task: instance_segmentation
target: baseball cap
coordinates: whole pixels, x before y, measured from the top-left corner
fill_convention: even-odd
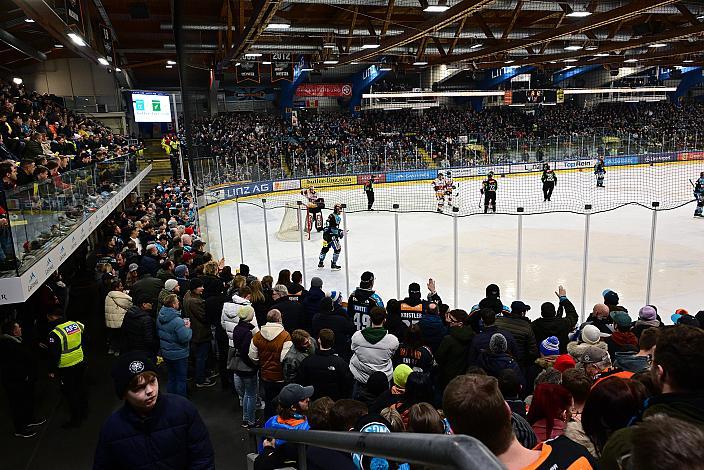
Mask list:
[[[594,346],[587,346],[577,358],[577,362],[585,364],[592,364],[602,362],[609,359],[608,352],[598,347]]]
[[[289,384],[283,387],[283,388],[277,397],[278,402],[283,408],[288,408],[301,401],[311,397],[314,393],[314,387],[310,386],[304,387],[298,384]]]
[[[131,263],[128,268],[130,273],[138,270],[139,268],[139,266],[135,263]]]
[[[528,305],[521,301],[513,301],[511,304],[511,312],[514,313],[524,313],[531,309],[532,308]]]

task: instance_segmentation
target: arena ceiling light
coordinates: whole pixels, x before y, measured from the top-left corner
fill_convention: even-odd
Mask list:
[[[565,47],[564,46],[564,50],[569,51],[577,51],[582,49],[583,47],[579,45],[569,45]]]
[[[389,65],[382,65],[379,67],[379,71],[391,71],[394,69]]]
[[[562,62],[569,63],[577,62],[579,60],[572,58],[567,58],[569,59],[564,59],[564,61]]]
[[[22,79],[18,77],[14,77],[12,80],[16,85],[19,85],[23,83],[23,79]]]
[[[165,68],[167,69],[171,69],[174,67],[171,65],[166,65]]]
[[[585,50],[590,51],[597,50],[598,48],[598,46],[594,45],[589,45],[584,48]]]
[[[176,61],[171,60],[167,60],[166,64],[167,63],[169,65],[176,65]]]
[[[436,5],[431,5],[429,4],[425,7],[423,11],[428,12],[438,13],[439,12],[443,12],[448,11],[449,7],[447,4],[446,0],[439,0]]]
[[[300,69],[302,73],[303,72],[310,72],[314,71],[314,68],[310,67],[304,67]]]
[[[593,56],[597,57],[607,57],[611,54],[607,53],[598,53]]]
[[[511,59],[507,60],[505,60],[504,63],[507,64],[511,64],[515,62],[515,60]]]
[[[667,44],[663,43],[656,43],[648,45],[649,48],[660,48],[667,47]]]
[[[265,65],[270,65],[273,63],[270,61],[263,61],[262,64]]]
[[[638,59],[632,58],[630,59],[628,59],[624,60],[624,63],[634,63],[638,62]]]
[[[285,30],[290,28],[291,26],[290,22],[282,18],[274,16],[271,21],[266,27],[267,30]]]
[[[122,69],[118,67],[116,67],[115,70],[115,72],[122,72]]]
[[[339,61],[337,60],[326,60],[322,62],[324,63],[322,64],[327,65],[335,65],[339,63]]]
[[[685,59],[681,61],[684,63],[692,63],[695,61],[691,59]]]
[[[244,56],[247,58],[252,58],[261,57],[262,55],[262,53],[246,53]]]
[[[105,58],[101,57],[99,57],[98,60],[99,63],[104,66],[108,66],[109,64],[109,63]]]
[[[337,48],[337,45],[333,42],[325,42],[322,47],[325,48],[329,49],[333,49]]]
[[[428,62],[426,61],[416,61],[411,65],[418,66],[424,66],[428,65]]]
[[[483,44],[481,43],[477,43],[472,45],[469,47],[470,50],[475,49],[477,49],[483,46]]]
[[[59,49],[64,47],[63,44],[57,43],[58,44],[53,44],[55,45],[52,47],[57,48]]]
[[[86,42],[84,40],[79,34],[71,32],[70,31],[67,35],[76,46],[82,47],[86,46]]]
[[[30,18],[26,18],[23,20],[27,23],[33,23],[36,21]]]

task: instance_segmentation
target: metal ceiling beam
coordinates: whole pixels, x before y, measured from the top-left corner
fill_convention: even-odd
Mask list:
[[[228,51],[223,60],[218,63],[218,70],[221,71],[227,68],[230,62],[241,55],[253,44],[254,44],[259,36],[276,12],[281,4],[283,0],[262,0],[259,2],[254,2],[254,9],[243,31],[240,31],[236,39],[233,47]]]
[[[682,4],[678,4],[674,6],[682,13],[682,14],[692,25],[696,25],[700,23],[700,22],[694,14],[688,9],[686,5]]]
[[[467,20],[467,17],[464,17],[460,22],[457,27],[455,35],[447,52],[448,54],[452,54],[455,48],[460,37],[461,33],[464,28],[465,24]]]
[[[524,2],[522,0],[518,0],[509,24],[502,35],[501,39],[506,39],[514,27],[517,19],[519,15]]]
[[[384,22],[382,26],[381,33],[382,40],[386,35],[390,22],[392,15],[394,10],[395,0],[388,0],[388,4]]]
[[[642,0],[638,2],[630,3],[611,11],[592,15],[584,20],[561,26],[557,28],[533,35],[525,39],[513,41],[506,41],[502,44],[476,52],[446,57],[432,62],[436,64],[447,63],[460,60],[475,60],[521,48],[530,47],[554,40],[566,35],[588,31],[620,21],[631,19],[653,8],[669,5],[678,0]]]
[[[47,60],[47,56],[27,43],[19,39],[4,29],[0,29],[0,40],[9,46],[31,58],[41,62]]]
[[[488,39],[495,39],[495,36],[491,30],[488,26],[479,12],[476,12],[472,17],[476,19],[477,23]]]
[[[184,25],[183,28],[184,30],[195,31],[237,31],[237,26],[233,25],[229,26],[229,28],[227,24],[211,23],[201,24],[190,23]],[[169,31],[173,30],[173,23],[160,23],[160,30],[165,31]]]
[[[361,51],[351,55],[344,59],[341,64],[347,64],[353,61],[362,61],[371,59],[395,47],[402,46],[419,40],[433,32],[451,25],[459,21],[465,17],[479,11],[494,0],[463,0],[452,7],[434,19],[425,22],[403,33],[384,40],[378,49]]]

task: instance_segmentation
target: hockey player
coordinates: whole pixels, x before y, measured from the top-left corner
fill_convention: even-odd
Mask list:
[[[337,263],[342,248],[340,241],[344,235],[340,227],[342,208],[340,204],[335,204],[333,213],[329,214],[323,233],[323,245],[319,257],[319,262],[318,267],[323,268],[326,255],[330,248],[333,247],[333,254],[331,266],[331,270],[338,270],[342,268]]]
[[[600,157],[597,162],[594,168],[594,173],[597,178],[597,187],[604,187],[604,179],[606,171],[603,157]]]
[[[310,234],[313,224],[314,220],[316,229],[319,232],[323,230],[323,220],[322,211],[325,207],[323,198],[319,197],[317,192],[313,186],[301,191],[301,193],[307,200],[306,205],[307,209],[306,226],[306,231]]]
[[[554,172],[546,162],[543,167],[543,173],[541,178],[543,185],[544,202],[551,201],[551,196],[556,185],[557,178]]]
[[[445,187],[446,183],[445,178],[443,172],[439,172],[436,178],[433,182],[433,188],[435,192],[437,200],[437,212],[441,213],[444,207],[445,191]]]
[[[384,307],[383,301],[377,293],[373,290],[375,277],[372,272],[366,271],[361,276],[359,287],[349,296],[348,303],[348,314],[353,317],[357,330],[362,330],[372,325],[369,315],[373,307]]]
[[[364,186],[364,190],[367,198],[368,206],[368,211],[371,211],[375,200],[374,193],[374,189],[373,185],[375,181],[374,176],[375,175],[371,175],[369,179]]]
[[[703,210],[704,212],[704,172],[701,172],[699,177],[696,181],[694,185],[694,196],[697,202],[694,214],[695,217],[704,217]]]
[[[457,186],[452,179],[451,172],[447,170],[447,174],[445,178],[445,196],[447,200],[448,206],[449,208],[453,208],[453,199],[454,191]]]
[[[482,187],[481,192],[484,196],[484,213],[486,214],[490,205],[492,209],[492,212],[496,213],[496,194],[498,182],[494,178],[494,173],[490,171],[487,176],[487,179],[482,182]]]

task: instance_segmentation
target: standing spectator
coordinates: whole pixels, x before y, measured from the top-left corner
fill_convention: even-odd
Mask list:
[[[651,305],[646,305],[639,310],[638,317],[633,328],[633,332],[639,339],[643,331],[650,328],[659,328],[663,326],[662,322],[658,318],[656,309]]]
[[[145,298],[133,297],[134,302],[133,306],[129,308],[124,317],[120,332],[122,344],[121,349],[122,353],[126,352],[141,351],[150,357],[155,359],[159,346],[159,342],[156,331],[155,322],[150,314],[153,305],[151,299]]]
[[[288,287],[289,291],[289,300],[300,303],[304,299],[307,294],[307,292],[301,284],[302,280],[302,273],[299,271],[294,271],[291,276],[291,283]]]
[[[155,277],[159,279],[164,283],[168,280],[173,279],[175,281],[176,277],[174,272],[175,266],[172,260],[165,260],[162,264],[157,273]],[[162,246],[161,244],[157,244],[157,246]]]
[[[443,339],[435,355],[435,359],[439,367],[439,387],[442,391],[452,379],[466,371],[469,364],[468,360],[470,347],[474,336],[474,332],[468,322],[469,316],[466,311],[459,309],[449,311],[446,315],[446,321],[449,327],[448,333]]]
[[[323,281],[318,277],[313,277],[311,280],[311,288],[306,294],[302,301],[304,312],[304,327],[309,333],[313,334],[312,325],[313,318],[320,312],[320,302],[326,296],[322,289]]]
[[[443,338],[447,334],[447,330],[439,313],[439,308],[438,304],[434,302],[430,302],[427,307],[426,312],[422,316],[418,323],[424,343],[429,347],[431,352],[435,352]]]
[[[620,305],[619,306],[620,299],[617,293],[609,289],[605,289],[602,293],[604,299],[604,303],[609,309],[609,313],[616,312],[614,311],[628,312],[626,308]]]
[[[498,316],[495,323],[498,328],[510,332],[514,338],[517,348],[517,355],[515,359],[524,372],[532,362],[539,357],[539,354],[536,339],[530,321],[526,316],[531,307],[520,301],[512,301],[510,312],[504,311],[502,315]]]
[[[481,309],[487,308],[494,311],[497,315],[501,313],[503,309],[503,304],[500,298],[500,291],[499,287],[495,284],[491,284],[486,287],[486,297],[480,301],[479,306],[480,310]]]
[[[132,298],[145,298],[149,300],[152,307],[150,308],[155,308],[158,302],[158,296],[165,284],[161,280],[154,277],[148,273],[144,273],[132,286],[129,293]]]
[[[327,397],[337,400],[348,396],[352,381],[352,377],[347,362],[334,353],[333,347],[335,342],[335,336],[333,331],[329,329],[321,329],[318,339],[318,347],[314,353],[303,360],[300,366],[298,380],[303,386],[312,385],[315,391],[312,398]]]
[[[593,382],[588,378],[584,372],[573,367],[564,371],[562,374],[562,385],[569,391],[573,398],[573,405],[571,411],[571,415],[572,421],[581,421],[581,418],[585,402],[588,396]]]
[[[202,295],[204,289],[202,280],[199,277],[190,281],[190,290],[184,295],[183,316],[190,319],[191,328],[193,329],[192,340],[195,357],[195,373],[196,387],[201,388],[214,386],[218,382],[211,377],[206,377],[206,366],[211,347],[212,333],[206,318],[205,305]]]
[[[271,295],[272,294],[266,295],[265,294],[261,280],[253,279],[249,285],[251,292],[251,298],[250,296],[251,303],[255,310],[255,316],[257,325],[262,325],[266,323],[267,314],[271,307],[272,302]]]
[[[585,323],[587,325],[592,325],[598,328],[603,335],[606,336],[610,335],[613,331],[613,323],[609,314],[610,312],[608,306],[602,303],[599,303],[594,305],[593,309]]]
[[[608,351],[608,344],[601,339],[603,334],[595,324],[585,324],[582,328],[577,341],[571,341],[567,346],[567,353],[575,358],[580,356],[583,353],[584,349],[590,346],[595,346],[604,349],[604,351]]]
[[[120,357],[114,364],[112,373],[118,398],[126,402],[107,419],[100,432],[93,465],[94,470],[121,468],[143,468],[147,462],[154,467],[178,470],[215,468],[214,453],[207,429],[194,405],[183,397],[172,394],[159,394],[159,383],[155,365],[146,355],[128,354]]]
[[[403,363],[411,367],[415,372],[421,372],[430,373],[435,361],[432,353],[429,347],[424,345],[420,327],[417,323],[406,330],[406,333],[395,354],[393,360],[393,364],[396,365]]]
[[[257,280],[256,276],[250,274],[250,268],[248,265],[244,264],[240,264],[238,274],[244,276],[246,280],[246,284],[249,286],[256,280]]]
[[[660,328],[647,328],[641,333],[639,341],[639,352],[630,351],[620,352],[616,352],[613,360],[615,367],[635,373],[641,372],[650,369],[653,355],[654,356],[657,339],[660,333]]]
[[[272,416],[274,411],[273,401],[283,387],[284,383],[282,364],[284,358],[292,346],[291,336],[284,328],[282,324],[281,312],[273,308],[267,315],[267,323],[253,336],[248,354],[250,359],[259,366],[262,383],[265,395],[265,416]]]
[[[132,306],[132,298],[124,292],[123,285],[119,279],[114,279],[111,284],[111,289],[106,296],[104,308],[105,308],[106,334],[108,346],[108,354],[119,355],[120,349],[120,333],[122,324],[126,313]]]
[[[633,429],[633,441],[639,444],[635,446],[628,462],[631,467],[641,470],[659,470],[665,468],[673,468],[692,469],[700,467],[704,459],[704,432],[701,427],[684,420],[662,414],[658,414],[650,417]],[[686,435],[686,439],[681,438]]]
[[[541,444],[535,449],[526,448],[517,441],[512,425],[511,415],[508,411],[495,378],[481,375],[462,375],[450,382],[443,395],[443,410],[455,434],[464,434],[477,438],[509,469],[521,469],[534,468],[538,469],[569,468],[589,469],[596,468],[596,464],[586,449],[563,436]]]
[[[335,292],[336,298],[328,297],[323,298],[320,302],[319,313],[313,318],[312,325],[312,332],[314,336],[319,335],[320,331],[324,329],[329,329],[333,331],[335,339],[335,343],[332,349],[347,362],[351,356],[350,344],[352,336],[357,330],[352,320],[337,300],[342,298],[339,293]]]
[[[161,354],[166,362],[168,373],[167,392],[187,397],[187,376],[189,352],[189,346],[193,333],[190,327],[190,320],[181,318],[179,309],[180,303],[176,294],[168,294],[164,300],[156,321],[158,335],[160,339]]]
[[[478,362],[488,375],[494,376],[498,379],[502,371],[507,370],[512,370],[519,378],[523,387],[522,373],[517,363],[507,352],[507,342],[504,336],[500,333],[494,333],[491,337],[488,349],[480,352]]]
[[[179,295],[179,285],[177,279],[167,279],[164,284],[164,288],[160,292],[158,296],[157,303],[157,312],[160,312],[162,306],[165,298],[169,295],[174,294]]]
[[[353,387],[353,398],[356,398],[364,387],[371,374],[378,371],[384,372],[388,380],[392,379],[393,368],[391,360],[399,345],[398,339],[384,328],[386,317],[386,310],[380,307],[373,307],[370,316],[371,326],[355,333],[352,337],[351,349],[353,354],[350,363],[350,368],[355,380]]]
[[[185,294],[189,289],[189,273],[187,265],[180,264],[174,269],[174,273],[178,282],[179,286],[179,296],[181,300]]]
[[[231,350],[228,355],[228,368],[233,371],[233,383],[241,400],[243,410],[242,427],[246,428],[256,426],[256,409],[258,394],[258,367],[248,356],[253,335],[260,330],[253,324],[254,318],[254,309],[250,306],[244,306],[237,311],[239,321],[229,334]]]
[[[48,339],[48,365],[50,378],[59,377],[62,393],[69,407],[70,420],[62,424],[62,428],[67,429],[78,427],[86,417],[85,394],[85,386],[84,382],[85,366],[82,337],[84,330],[83,324],[65,319],[59,310],[54,310],[48,316],[50,333]]]
[[[252,293],[250,287],[243,287],[240,291],[240,295],[233,294],[230,302],[225,302],[222,307],[220,321],[221,326],[226,333],[229,341],[229,346],[233,347],[232,340],[233,330],[240,321],[242,317],[240,313],[243,309],[247,309],[245,316],[249,316],[249,309],[254,315],[254,309],[250,301]],[[248,321],[253,322],[253,326],[258,328],[258,324],[254,318]]]
[[[348,309],[349,315],[354,321],[358,331],[370,326],[370,318],[371,310],[375,307],[384,308],[383,301],[373,289],[375,278],[372,272],[366,271],[361,276],[359,287],[351,294],[348,300]]]
[[[0,331],[0,377],[7,396],[7,400],[11,413],[16,437],[30,438],[37,434],[37,427],[45,423],[45,419],[37,419],[34,414],[35,400],[36,364],[29,347],[22,340],[22,330],[19,324],[12,319],[2,324]]]
[[[500,333],[506,340],[509,354],[514,358],[518,356],[518,349],[512,334],[505,330],[498,328],[495,324],[497,316],[494,310],[488,308],[484,308],[480,310],[481,317],[483,324],[482,332],[474,336],[469,352],[469,360],[470,364],[479,365],[480,356],[483,351],[488,351],[491,338],[495,333]]]
[[[150,244],[145,247],[145,252],[142,257],[140,263],[140,271],[143,275],[148,274],[152,277],[156,277],[160,267],[160,260],[159,256],[158,251],[155,244]]]
[[[543,383],[536,386],[527,416],[527,420],[531,424],[536,435],[539,441],[543,441],[557,437],[563,434],[567,423],[570,419],[570,413],[573,403],[572,398],[568,390],[562,386],[555,384]]]
[[[304,327],[304,317],[303,306],[298,302],[290,301],[288,288],[283,284],[278,284],[274,287],[272,296],[273,302],[271,309],[275,309],[281,312],[284,329],[287,331],[293,331]]]
[[[526,417],[526,402],[520,398],[522,392],[524,388],[521,383],[522,379],[513,369],[504,369],[497,375],[498,382],[501,393],[512,412],[517,414],[524,418]]]
[[[699,328],[683,325],[663,327],[658,339],[653,360],[652,373],[655,379],[656,386],[662,394],[651,397],[644,405],[642,411],[635,421],[636,423],[658,414],[687,421],[701,429],[704,424],[704,408],[701,397],[704,392],[704,332]],[[634,445],[633,437],[638,426],[630,426],[615,432],[608,440],[602,451],[599,467],[609,470],[620,468],[618,461],[624,456],[631,453]]]
[[[536,342],[540,343],[549,336],[556,336],[560,344],[560,353],[565,354],[568,341],[568,335],[574,328],[578,320],[578,315],[574,306],[566,296],[566,291],[562,286],[558,286],[558,291],[554,293],[559,297],[559,308],[556,312],[555,305],[550,302],[546,302],[541,305],[541,318],[537,319],[532,322],[532,326],[535,336]],[[565,318],[562,317],[564,311]]]
[[[136,263],[132,263],[128,265],[128,270],[127,274],[125,278],[125,288],[133,297],[132,290],[133,286],[138,282],[139,278],[139,267]]]
[[[286,286],[287,290],[287,292],[292,283],[291,280],[291,274],[289,270],[288,269],[284,269],[279,272],[278,278],[276,284],[278,285],[282,285]]]
[[[282,368],[285,383],[291,383],[296,381],[302,361],[314,353],[315,349],[313,340],[308,332],[302,329],[292,331],[291,336],[293,345],[286,354],[282,362]]]
[[[620,311],[614,311],[611,314],[615,327],[615,331],[607,338],[603,341],[608,345],[608,350],[610,357],[614,358],[617,352],[638,352],[638,338],[630,331],[633,323],[630,317],[627,313]]]

